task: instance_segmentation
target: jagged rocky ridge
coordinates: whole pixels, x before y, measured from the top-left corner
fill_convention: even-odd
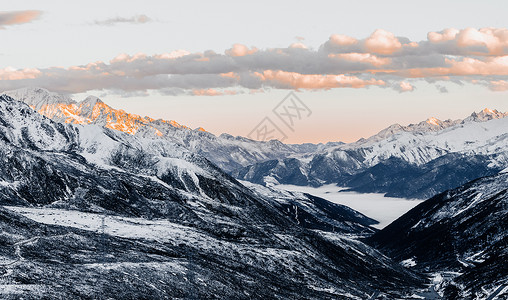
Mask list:
[[[261,161],[286,157],[293,154],[313,152],[338,145],[342,143],[287,145],[275,140],[263,142],[254,141],[243,137],[235,137],[225,133],[217,137],[201,128],[193,130],[174,121],[169,121],[160,119],[156,120],[149,117],[143,117],[110,107],[97,97],[89,96],[82,101],[78,102],[65,95],[50,92],[41,88],[24,88],[3,93],[19,101],[25,102],[36,111],[57,122],[77,124],[93,124],[120,131],[146,138],[163,138],[174,143],[181,145],[194,153],[202,155],[227,172]]]
[[[307,195],[278,197],[274,192],[253,192],[202,157],[164,139],[145,139],[106,128],[90,125],[84,126],[57,123],[38,114],[25,104],[0,95],[0,203],[21,214],[47,224],[36,223],[8,210],[1,209],[2,243],[0,249],[3,292],[2,297],[96,298],[101,295],[117,298],[164,298],[191,297],[250,299],[255,298],[362,299],[376,292],[389,297],[402,297],[421,285],[420,276],[399,266],[372,248],[350,237],[368,234],[373,231],[368,225],[374,222],[358,213]],[[95,229],[101,215],[109,215],[108,223],[120,225],[100,234]],[[148,234],[158,228],[158,235]],[[121,228],[133,228],[128,233]]]
[[[440,284],[439,288],[445,299],[485,299],[499,288],[508,287],[508,221],[508,173],[503,173],[478,179],[458,188],[435,196],[417,206],[368,239],[368,243],[373,245],[399,262],[410,263],[411,269],[421,272],[440,274],[448,274],[448,280]],[[503,295],[499,299],[508,296],[508,288]]]

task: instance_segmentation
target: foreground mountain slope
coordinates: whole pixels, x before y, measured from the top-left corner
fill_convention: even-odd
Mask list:
[[[200,156],[164,139],[145,139],[106,128],[56,123],[38,114],[26,105],[6,96],[0,96],[0,203],[19,213],[39,222],[35,224],[11,212],[3,212],[5,227],[12,227],[11,233],[5,235],[2,254],[5,258],[3,283],[10,288],[6,292],[14,290],[29,298],[38,298],[39,294],[69,298],[93,298],[95,285],[104,282],[102,275],[117,286],[106,294],[114,298],[138,298],[142,290],[159,299],[165,293],[177,298],[190,289],[198,298],[306,298],[310,299],[343,298],[362,299],[375,292],[400,297],[418,287],[421,281],[420,276],[399,266],[367,245],[346,237],[343,233],[366,234],[370,220],[354,211],[323,204],[320,200],[308,197],[308,202],[300,205],[309,216],[306,220],[323,220],[333,227],[321,226],[318,232],[307,229],[294,214],[282,212],[295,202],[305,199],[288,195],[279,199],[253,192]],[[97,256],[100,246],[93,242],[104,237],[105,254],[100,265]],[[130,276],[139,279],[139,289],[123,286],[131,283]],[[25,290],[26,285],[41,287],[37,291]],[[30,232],[21,229],[30,227],[41,228]],[[96,235],[102,226],[106,235]],[[101,226],[101,218],[105,218],[105,225]],[[122,244],[116,248],[111,243]]]
[[[442,287],[447,297],[459,299],[485,298],[500,286],[508,284],[507,252],[508,246],[508,172],[492,176],[481,178],[456,189],[437,195],[417,206],[385,228],[368,239],[370,243],[398,261],[410,262],[413,269],[432,273],[455,272],[455,278]]]
[[[316,186],[333,183],[361,192],[376,192],[385,193],[389,196],[413,198],[426,198],[448,189],[453,188],[479,177],[495,174],[508,166],[508,119],[505,114],[489,110],[485,110],[460,121],[450,121],[444,125],[435,121],[436,125],[425,123],[404,128],[399,125],[397,130],[383,131],[369,139],[350,144],[340,145],[302,159],[297,157],[266,161],[236,170],[232,174],[237,178],[261,184],[288,184]]]

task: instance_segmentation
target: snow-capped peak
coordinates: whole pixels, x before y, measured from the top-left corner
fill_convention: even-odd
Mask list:
[[[2,93],[16,100],[24,102],[34,109],[38,111],[45,106],[49,105],[62,104],[68,105],[76,103],[69,96],[57,93],[51,92],[43,88],[33,87],[27,87],[21,89],[6,91]]]
[[[442,122],[438,119],[434,117],[431,117],[427,119],[426,122],[427,123],[431,125],[438,126],[440,126]]]
[[[94,106],[97,104],[102,104],[104,103],[102,100],[95,96],[89,95],[91,96],[88,96],[83,100],[79,102],[80,105],[84,105],[93,107]]]
[[[158,122],[150,118],[128,113],[122,110],[118,110],[109,106],[96,96],[89,96],[80,102],[76,102],[68,96],[54,93],[42,88],[33,88],[31,87],[5,92],[5,94],[16,100],[24,102],[37,112],[55,121],[63,123],[84,124],[94,124],[121,131],[131,134],[135,134],[145,126],[149,136],[156,137],[162,136],[161,127],[191,129],[174,121],[166,121]]]
[[[495,119],[501,119],[508,116],[508,113],[503,113],[493,109],[486,108],[479,112],[474,112],[468,117],[464,119],[452,120],[451,119],[443,121],[433,117],[431,117],[426,120],[416,124],[410,124],[407,126],[402,126],[398,124],[394,124],[382,130],[378,133],[366,139],[361,139],[354,144],[362,144],[380,141],[401,132],[413,132],[417,133],[436,132],[462,123],[463,124],[469,122],[484,122]]]
[[[478,112],[473,112],[468,118],[464,119],[464,122],[468,122],[470,121],[477,122],[481,122],[488,121],[494,119],[500,119],[508,116],[508,112],[504,113],[500,112],[495,109],[492,109],[486,108],[481,111],[477,113]]]

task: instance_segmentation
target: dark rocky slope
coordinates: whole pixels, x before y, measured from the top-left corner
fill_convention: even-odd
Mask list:
[[[412,260],[415,264],[411,269],[429,273],[457,272],[456,277],[442,288],[447,297],[457,299],[486,298],[488,294],[500,286],[508,284],[508,270],[506,262],[508,245],[508,172],[497,175],[481,178],[456,189],[438,195],[422,203],[367,240],[371,244],[398,261]]]

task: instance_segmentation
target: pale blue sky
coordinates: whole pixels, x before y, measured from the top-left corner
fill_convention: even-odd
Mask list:
[[[133,54],[143,52],[148,54],[168,52],[177,49],[184,49],[193,52],[211,49],[219,53],[237,43],[264,48],[285,47],[294,42],[296,36],[305,37],[304,42],[311,47],[317,47],[327,40],[331,34],[338,33],[360,38],[366,37],[379,27],[392,32],[399,36],[404,36],[416,41],[426,39],[428,31],[438,31],[446,28],[489,27],[507,27],[506,11],[508,11],[508,2],[504,1],[364,1],[232,1],[166,1],[162,0],[128,1],[117,1],[77,0],[73,1],[55,0],[19,0],[2,2],[2,11],[33,9],[44,11],[42,18],[30,24],[13,26],[7,30],[0,31],[0,36],[3,41],[1,50],[2,56],[0,62],[2,66],[25,67],[38,67],[79,65],[98,60],[107,61],[121,53]],[[94,21],[117,17],[129,17],[138,14],[145,14],[155,21],[141,25],[126,24],[108,27],[91,25]]]
[[[28,10],[40,10],[44,13],[39,19],[27,24],[9,26],[0,31],[0,69],[11,67],[18,69],[29,68],[69,67],[97,61],[108,62],[121,53],[133,55],[139,52],[151,55],[183,49],[193,53],[208,50],[222,53],[236,42],[261,49],[287,47],[301,36],[306,47],[317,49],[333,34],[344,34],[360,39],[368,37],[375,30],[381,28],[414,41],[426,40],[428,32],[452,28],[508,27],[506,13],[508,6],[506,1],[232,1],[148,1],[9,1],[2,4],[1,11]],[[350,141],[373,134],[390,124],[417,122],[431,116],[442,118],[461,118],[476,110],[488,107],[508,111],[508,92],[494,92],[482,86],[460,85],[449,82],[440,84],[447,87],[449,93],[440,93],[433,84],[420,81],[412,83],[417,89],[409,93],[400,93],[391,89],[373,87],[366,89],[339,88],[326,91],[298,92],[313,112],[312,116],[299,122],[292,133],[288,132],[290,142],[320,142],[340,140]],[[135,113],[170,119],[195,127],[201,126],[214,133],[227,132],[236,135],[245,135],[266,115],[270,115],[272,107],[289,91],[273,89],[268,92],[251,95],[243,94],[232,96],[164,96],[154,93],[147,97],[122,98],[115,95],[107,95],[103,99],[111,105]],[[99,26],[95,22],[115,18],[127,18],[143,14],[153,21],[142,24],[119,24],[112,26]],[[101,95],[102,91],[91,91],[87,93]]]

